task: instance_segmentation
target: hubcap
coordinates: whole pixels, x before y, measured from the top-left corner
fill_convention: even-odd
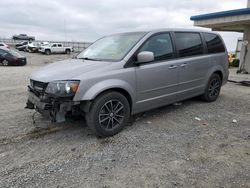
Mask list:
[[[215,78],[210,82],[209,91],[209,96],[212,97],[217,96],[219,93],[220,89],[221,81],[216,78]]]
[[[120,101],[116,100],[110,100],[104,104],[101,108],[101,109],[99,113],[99,123],[102,127],[106,129],[111,130],[122,123],[122,120],[123,122],[125,112],[124,111],[124,106]]]
[[[3,66],[8,66],[8,62],[9,61],[5,60],[2,62]]]

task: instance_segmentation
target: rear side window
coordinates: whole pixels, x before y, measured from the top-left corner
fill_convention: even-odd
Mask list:
[[[164,33],[160,34],[150,37],[141,48],[139,51],[140,52],[145,51],[149,51],[154,53],[155,62],[156,61],[161,60],[165,60],[174,58],[174,52],[172,44],[172,41],[169,33]]]
[[[199,33],[180,32],[176,32],[175,34],[176,38],[176,42],[180,58],[181,57],[185,57],[190,56],[199,55],[203,54],[203,47],[201,38]]]
[[[0,43],[0,46],[4,46],[4,45]]]
[[[62,44],[58,44],[58,47],[62,47]]]
[[[218,35],[209,33],[204,33],[204,37],[206,42],[207,48],[209,54],[216,53],[218,53],[225,52],[225,48],[222,41]]]

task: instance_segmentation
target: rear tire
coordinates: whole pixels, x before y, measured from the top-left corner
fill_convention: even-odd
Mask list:
[[[101,137],[105,137],[112,136],[120,132],[128,122],[129,121],[130,113],[130,106],[126,97],[121,94],[117,92],[109,92],[102,94],[96,98],[91,106],[90,111],[86,114],[85,118],[88,126],[97,136]]]
[[[208,102],[212,102],[215,101],[218,97],[219,96],[222,83],[222,79],[221,78],[218,74],[214,73],[210,78],[208,82],[206,87],[205,92],[201,97],[204,101]]]
[[[52,54],[51,53],[51,51],[49,50],[45,50],[45,54],[48,55]]]
[[[71,53],[70,49],[66,49],[65,52],[65,53],[69,55]]]

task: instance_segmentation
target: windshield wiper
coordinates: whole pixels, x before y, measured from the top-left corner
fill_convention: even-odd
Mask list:
[[[103,60],[91,58],[85,57],[81,58],[77,58],[80,59],[93,61],[101,61]]]

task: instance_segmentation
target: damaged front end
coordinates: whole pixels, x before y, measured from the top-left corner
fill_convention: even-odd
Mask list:
[[[75,80],[73,81],[58,81],[47,83],[42,82],[33,80],[30,80],[30,84],[28,87],[29,96],[25,108],[30,109],[34,109],[38,112],[45,116],[49,116],[53,122],[65,122],[65,116],[69,114],[74,115],[79,115],[80,111],[80,102],[73,101],[73,98],[78,88],[79,82]]]

